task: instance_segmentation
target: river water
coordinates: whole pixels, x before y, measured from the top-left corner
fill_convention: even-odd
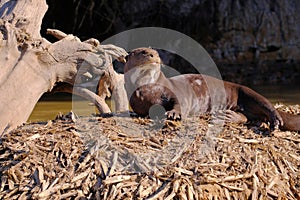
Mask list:
[[[89,115],[96,112],[95,106],[92,106],[89,102],[82,99],[76,99],[72,104],[72,98],[70,95],[60,94],[48,96],[42,98],[37,104],[28,121],[34,122],[39,121],[47,121],[53,119],[60,113],[65,114],[73,110],[76,114],[81,115]],[[273,104],[278,103],[282,103],[290,105],[293,104],[300,104],[300,85],[266,85],[260,86],[254,85],[256,86],[249,86],[253,89],[269,99]]]

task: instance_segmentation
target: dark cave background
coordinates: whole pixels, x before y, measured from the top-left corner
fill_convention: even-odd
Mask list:
[[[178,0],[147,0],[143,1],[135,0],[66,0],[62,1],[54,0],[47,0],[49,7],[44,19],[41,32],[44,37],[53,42],[55,39],[45,34],[47,28],[53,28],[58,29],[66,33],[76,35],[82,40],[94,37],[101,41],[115,34],[127,30],[139,27],[163,27],[178,31],[191,37],[201,44],[211,56],[217,65],[222,75],[223,79],[239,83],[248,84],[298,84],[300,68],[300,1],[294,0],[189,0],[182,1]],[[175,68],[184,73],[188,72],[189,67],[185,62],[175,57],[173,64]],[[179,68],[185,64],[184,70]]]

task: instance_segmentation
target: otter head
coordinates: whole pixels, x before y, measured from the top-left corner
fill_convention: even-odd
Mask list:
[[[161,60],[157,51],[153,49],[149,48],[139,48],[132,50],[126,58],[126,62],[124,68],[124,73],[125,73],[132,69],[136,67],[141,67],[146,66],[150,64],[160,64],[161,62]]]
[[[153,49],[149,48],[139,48],[131,51],[126,60],[126,62],[124,68],[125,85],[132,84],[136,86],[134,87],[138,87],[146,84],[155,83],[158,79],[159,78],[161,73],[160,68],[161,64],[161,60],[157,51]]]

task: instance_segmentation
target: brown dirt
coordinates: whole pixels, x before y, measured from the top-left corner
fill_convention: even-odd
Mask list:
[[[150,120],[133,118],[121,116],[109,118],[102,118],[98,116],[78,118],[75,122],[70,118],[64,116],[47,123],[39,123],[27,124],[2,137],[0,141],[0,199],[148,199],[300,199],[300,135],[294,132],[273,131],[270,135],[265,125],[258,127],[233,124],[225,124],[221,130],[219,124],[214,124],[209,117],[192,118],[179,122],[168,121],[161,123],[155,123]],[[300,106],[288,106],[276,105],[281,109],[295,113],[300,113]]]

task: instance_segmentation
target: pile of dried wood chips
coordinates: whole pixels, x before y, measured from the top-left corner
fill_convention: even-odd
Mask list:
[[[75,123],[70,119],[50,121],[46,123],[27,124],[2,137],[0,142],[0,199],[131,199],[300,199],[300,135],[294,132],[287,132],[275,131],[269,135],[264,127],[249,127],[233,124],[226,124],[220,130],[217,124],[208,123],[208,118],[204,117],[185,120],[179,123],[168,121],[164,123],[154,122],[150,120],[121,117],[104,118],[98,117],[85,117],[77,119]],[[299,113],[299,106],[277,106],[284,110]]]

